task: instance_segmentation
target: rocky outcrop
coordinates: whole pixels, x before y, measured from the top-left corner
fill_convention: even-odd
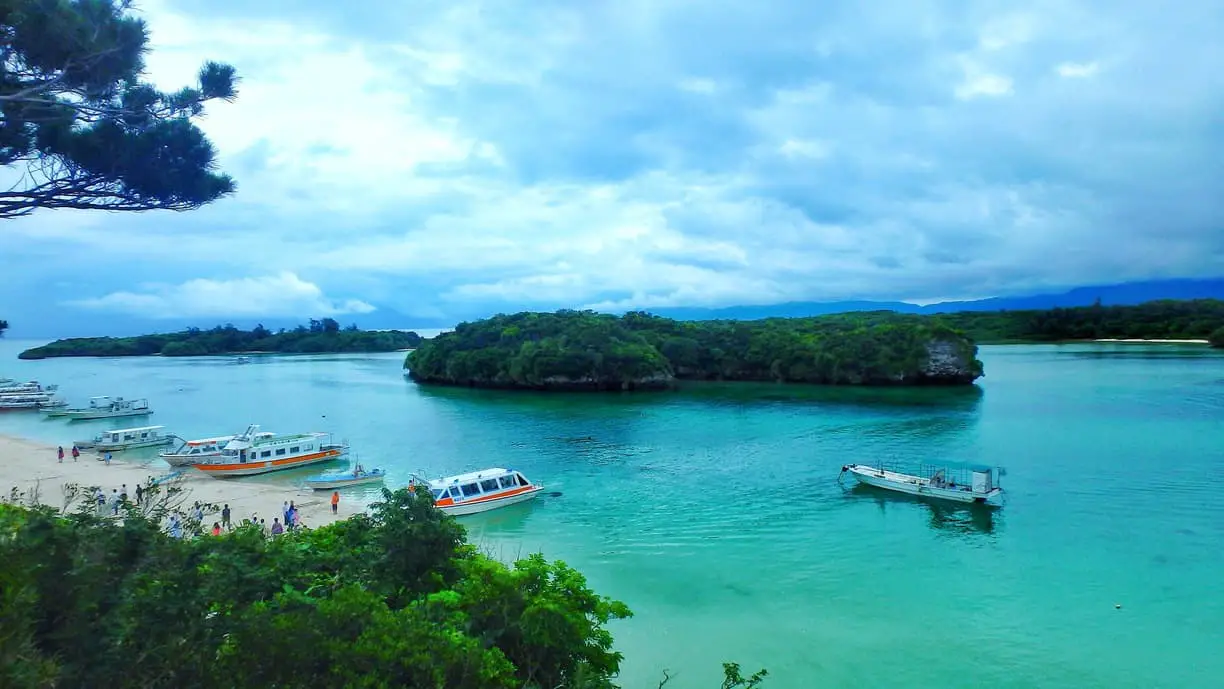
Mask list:
[[[941,339],[935,339],[927,344],[927,362],[921,372],[918,382],[926,384],[969,384],[984,375],[980,361],[975,360],[976,347],[965,342]]]

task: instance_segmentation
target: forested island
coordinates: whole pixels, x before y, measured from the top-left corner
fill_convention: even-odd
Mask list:
[[[957,312],[932,316],[965,333],[978,343],[1033,342],[1048,342],[1107,339],[1208,339],[1216,346],[1224,346],[1224,301],[1213,299],[1192,300],[1158,300],[1130,306],[1092,306],[1035,310],[979,312]]]
[[[937,319],[886,312],[856,313],[809,318],[750,321],[676,321],[637,311],[618,316],[586,311],[561,310],[555,313],[525,312],[461,324],[453,331],[425,341],[405,359],[410,378],[419,383],[550,390],[637,390],[670,388],[679,380],[771,381],[825,384],[880,385],[970,384],[984,373],[973,342]]]
[[[64,513],[16,500],[0,501],[0,533],[4,533],[4,557],[0,559],[0,606],[5,630],[0,636],[0,687],[282,687],[502,689],[614,689],[622,654],[613,650],[608,622],[632,616],[624,603],[593,593],[581,572],[534,554],[508,566],[479,553],[460,524],[434,507],[429,491],[389,490],[364,513],[315,529],[300,528],[268,539],[257,524],[239,525],[231,532],[207,537],[204,526],[174,506],[176,488],[151,487],[139,504],[125,502],[118,517],[99,516],[91,488],[80,486],[65,492]],[[752,689],[761,685],[763,670],[745,679],[735,664],[724,664],[724,689]],[[185,518],[186,538],[172,538],[159,527],[171,512]]]
[[[240,330],[232,325],[219,326],[206,330],[191,328],[180,332],[115,338],[109,337],[63,339],[24,351],[19,355],[19,359],[40,359],[58,357],[105,357],[157,355],[181,357],[243,353],[312,353],[387,352],[415,348],[423,340],[416,332],[394,331],[362,331],[353,326],[342,329],[335,319],[324,318],[320,320],[311,319],[310,325],[274,332],[260,325],[249,331]]]

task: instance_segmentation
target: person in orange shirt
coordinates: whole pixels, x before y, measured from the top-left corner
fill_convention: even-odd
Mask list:
[[[222,532],[221,527],[219,523],[214,523],[212,530],[212,536],[220,536]]]
[[[338,505],[340,498],[338,491],[333,491],[333,495],[331,497],[331,506],[333,515],[337,514],[338,509]]]

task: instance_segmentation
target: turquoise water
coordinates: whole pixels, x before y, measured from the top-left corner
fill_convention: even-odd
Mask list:
[[[401,354],[257,358],[251,365],[232,365],[225,359],[63,359],[21,363],[14,355],[30,343],[0,341],[0,376],[56,382],[75,404],[97,394],[148,397],[157,413],[150,420],[188,438],[235,432],[253,421],[280,432],[321,429],[348,439],[364,463],[388,468],[390,485],[402,483],[414,469],[434,475],[495,465],[512,466],[561,495],[463,520],[473,540],[502,558],[540,551],[580,568],[598,591],[626,601],[637,615],[614,626],[626,687],[653,687],[668,668],[674,689],[716,686],[722,660],[771,671],[770,687],[1207,688],[1224,682],[1224,358],[1202,346],[1116,344],[982,347],[987,376],[971,390],[863,390],[703,384],[678,395],[553,395],[419,388],[401,377]],[[840,465],[881,459],[903,463],[943,458],[1005,465],[1009,504],[996,514],[932,504],[838,483]],[[0,413],[0,431],[60,443],[141,421],[70,422]]]

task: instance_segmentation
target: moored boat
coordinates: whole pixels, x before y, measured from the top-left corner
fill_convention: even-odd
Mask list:
[[[531,483],[523,474],[512,469],[496,467],[429,481],[429,487],[433,494],[436,507],[445,513],[458,516],[482,512],[523,502],[536,497],[544,488],[540,485]]]
[[[59,407],[66,406],[66,401],[57,398],[51,393],[10,393],[0,394],[0,410],[53,409]]]
[[[234,439],[234,435],[222,436],[192,440],[184,440],[180,438],[180,445],[172,450],[160,453],[159,457],[173,467],[186,467],[202,461],[221,456],[221,452],[227,443]]]
[[[993,468],[981,465],[959,466],[952,465],[940,466],[924,466],[920,474],[907,474],[865,464],[850,464],[842,467],[842,475],[849,473],[861,484],[908,494],[965,503],[973,503],[999,507],[1003,496],[1003,490],[998,484]]]
[[[43,386],[37,381],[31,381],[23,383],[17,383],[13,382],[0,386],[0,395],[7,394],[51,393],[57,391],[59,386],[54,384]]]
[[[126,400],[122,397],[96,396],[89,399],[89,406],[82,408],[66,408],[49,411],[47,416],[68,418],[70,420],[79,420],[111,418],[148,415],[153,413],[146,399]]]
[[[324,490],[335,489],[371,483],[381,482],[385,476],[385,470],[378,468],[367,470],[358,463],[353,469],[339,472],[325,472],[305,479],[305,485],[315,490]]]
[[[173,436],[161,433],[164,426],[149,426],[135,428],[110,430],[99,433],[91,440],[74,441],[74,446],[83,449],[93,449],[99,453],[165,445],[173,442]]]
[[[250,425],[243,433],[236,436],[225,445],[220,456],[191,464],[194,468],[214,477],[221,478],[255,475],[295,468],[339,459],[347,455],[348,448],[347,444],[332,442],[330,433],[317,432],[283,435],[259,432],[259,425]]]

